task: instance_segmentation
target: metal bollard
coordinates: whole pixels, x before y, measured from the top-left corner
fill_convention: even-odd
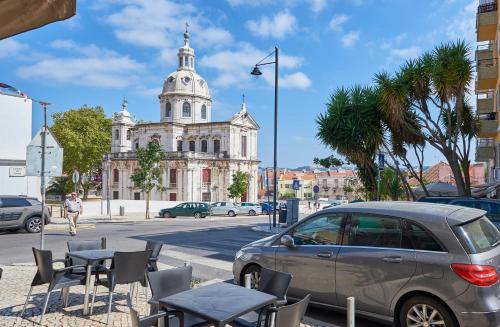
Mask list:
[[[246,288],[251,289],[251,274],[245,274],[244,277],[244,284]]]
[[[347,327],[355,327],[355,298],[353,297],[348,297],[347,300]]]

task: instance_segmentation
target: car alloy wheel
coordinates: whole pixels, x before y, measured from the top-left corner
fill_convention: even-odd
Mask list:
[[[168,212],[164,212],[163,214],[163,218],[171,218],[172,217],[170,213],[171,212],[166,211]]]
[[[264,210],[262,211],[263,215],[268,215],[269,214],[268,210]]]
[[[256,213],[255,210],[250,210],[249,213],[249,215],[253,216],[257,214]]]
[[[234,217],[235,216],[235,212],[231,210],[228,212],[228,214],[230,217]]]
[[[30,217],[26,223],[26,230],[31,233],[37,233],[41,231],[41,218],[39,217],[32,217],[31,219]]]
[[[251,276],[250,280],[251,280],[250,284],[252,289],[257,289],[259,285],[261,268],[257,265],[254,264],[245,269],[245,273],[243,274],[241,282],[241,286],[246,286],[245,283],[245,275],[250,274]]]
[[[194,217],[198,219],[201,218],[201,213],[200,212],[196,212],[195,214],[194,212]]]
[[[445,321],[438,310],[427,304],[416,304],[411,307],[406,316],[406,322],[407,326],[416,326],[427,327],[442,326],[446,327]]]

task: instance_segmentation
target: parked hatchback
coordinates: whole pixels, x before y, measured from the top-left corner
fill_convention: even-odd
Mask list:
[[[231,217],[232,217],[236,216],[239,212],[239,207],[237,206],[233,203],[229,202],[215,202],[210,205],[210,208],[211,214],[216,215],[227,215]]]
[[[316,213],[298,222],[279,234],[246,245],[237,253],[233,267],[235,282],[241,284],[245,274],[251,274],[254,282],[258,283],[261,266],[293,274],[288,296],[293,299],[299,299],[308,294],[312,295],[312,303],[345,310],[348,297],[355,297],[357,313],[366,317],[394,322],[396,326],[443,326],[447,327],[470,326],[500,326],[500,288],[498,271],[500,267],[500,233],[485,215],[483,210],[446,205],[412,202],[365,202],[339,206]]]
[[[36,233],[41,231],[42,213],[41,203],[35,198],[22,196],[8,195],[0,196],[0,229],[14,232],[22,228],[31,233]],[[45,224],[50,223],[51,212],[46,206],[44,212]]]
[[[191,216],[197,218],[205,218],[209,213],[209,208],[208,204],[201,202],[186,202],[177,205],[171,208],[161,209],[158,216],[165,218],[174,218],[177,216]]]
[[[239,211],[241,214],[245,214],[249,215],[254,216],[258,214],[262,214],[262,208],[260,204],[249,202],[243,202],[238,204]]]
[[[459,197],[423,197],[418,200],[420,202],[440,203],[445,204],[456,205],[484,210],[485,210],[488,218],[500,229],[500,201],[495,199],[481,198]]]

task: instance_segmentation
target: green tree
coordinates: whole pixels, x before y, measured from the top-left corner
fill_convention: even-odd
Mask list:
[[[349,89],[343,88],[337,89],[331,96],[327,106],[327,111],[317,117],[318,131],[317,136],[321,142],[328,146],[357,167],[359,177],[371,198],[375,198],[377,169],[375,162],[375,155],[383,142],[384,132],[382,126],[381,114],[379,109],[377,92],[374,88],[368,87],[355,86]]]
[[[478,132],[478,121],[471,107],[467,104],[468,96],[468,88],[472,81],[474,67],[469,48],[462,40],[437,46],[433,51],[425,53],[415,60],[408,60],[393,76],[383,71],[375,76],[375,81],[380,92],[381,110],[387,125],[392,131],[393,144],[392,149],[400,156],[405,156],[405,141],[398,138],[402,135],[415,135],[423,140],[412,144],[424,143],[433,147],[443,154],[451,168],[457,187],[459,195],[470,196],[470,178],[469,174],[471,143]],[[407,123],[404,117],[412,117],[412,123]]]
[[[399,200],[402,195],[404,194],[404,190],[401,179],[399,175],[395,170],[390,168],[386,168],[385,170],[381,172],[381,176],[380,187],[381,198],[389,198],[395,201]]]
[[[292,192],[288,192],[280,194],[280,199],[282,200],[291,199],[289,198],[294,198],[296,197],[294,193]]]
[[[61,196],[61,199],[65,200],[65,196],[69,193],[73,191],[73,183],[70,177],[66,176],[60,176],[62,177],[57,177],[53,179],[47,189],[47,193],[49,194]]]
[[[164,191],[166,189],[162,184],[162,170],[159,163],[165,158],[165,154],[161,148],[160,144],[154,141],[150,141],[145,148],[140,148],[136,150],[136,152],[138,167],[134,172],[131,177],[135,187],[140,189],[146,196],[146,211],[145,218],[149,220],[149,209],[150,193],[155,188],[160,191]]]
[[[107,118],[102,107],[89,107],[85,105],[78,109],[72,109],[64,112],[60,112],[52,114],[53,123],[51,130],[64,149],[63,170],[70,176],[76,168],[80,173],[82,177],[93,175],[100,167],[104,153],[109,152],[111,145],[111,119]],[[87,197],[88,189],[84,194],[84,199]],[[81,180],[78,188],[81,189]]]
[[[233,174],[232,179],[232,183],[228,189],[229,195],[230,198],[235,199],[239,199],[247,191],[249,175],[248,173],[240,171],[237,171]]]

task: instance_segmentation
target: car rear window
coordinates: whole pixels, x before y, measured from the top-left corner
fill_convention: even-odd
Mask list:
[[[25,198],[2,198],[1,200],[3,209],[4,208],[13,207],[22,207],[31,206],[30,202]]]
[[[486,217],[481,217],[481,218],[468,222],[462,225],[458,226],[457,230],[460,238],[467,245],[469,253],[481,253],[486,252],[494,248],[500,244],[500,232],[490,220]]]

